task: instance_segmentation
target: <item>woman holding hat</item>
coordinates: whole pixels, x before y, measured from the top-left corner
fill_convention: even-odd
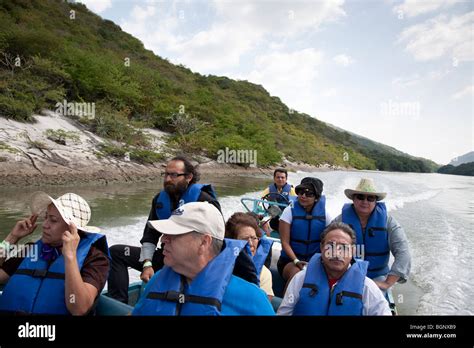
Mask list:
[[[105,236],[97,233],[99,229],[87,225],[90,219],[91,211],[87,202],[81,197],[73,193],[67,193],[55,200],[43,192],[35,192],[31,200],[31,208],[33,215],[26,219],[18,222],[0,246],[8,252],[12,246],[26,236],[32,234],[37,226],[36,222],[39,213],[45,211],[45,217],[41,239],[29,246],[34,251],[25,256],[17,255],[8,259],[0,266],[0,284],[6,284],[0,300],[0,311],[4,312],[30,314],[84,315],[90,313],[106,281],[109,268],[108,248]]]
[[[322,196],[323,184],[321,180],[313,177],[305,177],[295,189],[297,196],[297,200],[294,204],[287,207],[283,212],[280,218],[280,224],[279,229],[282,247],[282,251],[277,264],[278,271],[283,278],[288,283],[295,274],[304,268],[311,257],[316,253],[320,253],[320,235],[331,220],[327,215],[325,205],[325,196]]]
[[[367,276],[375,281],[381,290],[386,290],[397,282],[404,283],[407,279],[410,271],[411,261],[407,238],[403,229],[393,217],[388,214],[385,203],[381,202],[386,196],[386,192],[379,192],[376,188],[373,180],[369,178],[362,178],[355,189],[345,189],[344,194],[353,201],[344,205],[342,209],[342,214],[335,219],[350,225],[356,233],[356,243],[362,254],[358,258],[364,258],[369,264]],[[395,260],[390,268],[388,264],[391,251]]]

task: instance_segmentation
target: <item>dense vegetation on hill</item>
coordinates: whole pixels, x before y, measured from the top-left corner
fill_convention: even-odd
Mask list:
[[[216,159],[218,150],[223,148],[258,150],[258,165],[266,165],[280,162],[282,158],[314,164],[326,163],[348,167],[397,171],[430,172],[437,165],[432,162],[394,153],[367,139],[363,143],[347,132],[336,129],[308,115],[292,111],[276,97],[272,96],[261,86],[244,81],[235,81],[225,77],[205,76],[191,71],[183,66],[176,66],[146,50],[139,40],[122,31],[119,26],[92,13],[83,5],[51,0],[39,1],[14,0],[0,2],[0,116],[28,122],[32,114],[45,108],[54,109],[59,101],[95,103],[95,119],[81,118],[82,122],[98,134],[144,150],[149,144],[139,129],[143,127],[153,127],[174,133],[169,141],[170,145],[190,154],[201,154]],[[191,126],[185,130],[181,127],[183,119]]]
[[[449,164],[444,166],[440,167],[437,172],[439,173],[446,174],[460,175],[467,176],[474,176],[474,162],[467,162],[469,163],[464,163],[458,166],[454,166]]]

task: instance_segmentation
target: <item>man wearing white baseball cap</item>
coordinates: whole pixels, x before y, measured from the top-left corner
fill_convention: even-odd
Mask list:
[[[8,252],[23,238],[33,233],[37,226],[36,222],[39,214],[45,212],[41,238],[35,243],[27,247],[37,251],[26,256],[14,255],[4,262],[0,258],[0,284],[6,284],[0,300],[0,312],[29,314],[82,315],[91,313],[106,282],[109,269],[108,247],[105,236],[97,233],[100,229],[88,225],[91,215],[89,204],[79,194],[67,193],[55,199],[43,192],[34,192],[30,202],[32,214],[29,218],[17,222],[14,228],[0,245],[0,250]]]
[[[232,274],[236,259],[242,249],[246,247],[247,241],[224,239],[225,229],[225,221],[217,208],[206,202],[193,202],[185,204],[174,211],[169,219],[163,220],[149,221],[150,226],[163,234],[162,238],[164,261],[165,267],[153,276],[132,313],[136,315],[274,315],[274,311],[265,293],[254,284],[248,282]]]

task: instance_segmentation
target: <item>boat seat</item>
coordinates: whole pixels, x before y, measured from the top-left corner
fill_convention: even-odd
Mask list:
[[[133,307],[107,296],[103,295],[99,296],[99,301],[96,308],[96,315],[101,316],[123,316],[127,315],[133,311]]]

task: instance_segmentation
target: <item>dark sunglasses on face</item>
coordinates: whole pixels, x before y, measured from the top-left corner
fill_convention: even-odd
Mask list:
[[[362,201],[367,200],[369,202],[375,202],[377,198],[377,196],[370,195],[356,194],[353,196],[358,200]]]
[[[186,173],[175,173],[163,172],[162,171],[161,176],[166,177],[168,176],[172,178],[173,179],[177,178],[177,177],[186,175]]]
[[[305,190],[298,190],[296,191],[297,195],[304,195],[309,198],[312,198],[316,196],[317,195],[313,192],[307,189]]]

